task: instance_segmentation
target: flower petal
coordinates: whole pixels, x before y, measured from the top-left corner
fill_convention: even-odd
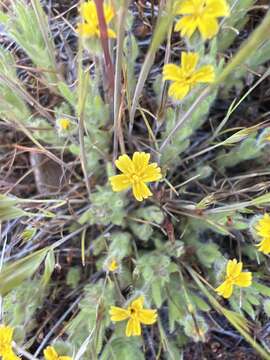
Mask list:
[[[150,154],[143,152],[135,152],[133,155],[132,159],[134,166],[136,174],[137,173],[142,173],[143,171],[147,166],[149,162],[150,158]]]
[[[139,297],[133,301],[132,302],[130,306],[131,307],[136,309],[139,310],[143,309],[144,299],[144,298],[145,297],[141,296]]]
[[[176,100],[181,100],[188,94],[190,90],[190,86],[184,82],[182,83],[178,82],[174,82],[176,83],[171,84],[169,88],[168,94]]]
[[[227,298],[231,297],[233,291],[233,287],[232,283],[225,280],[219,287],[214,290],[218,293],[218,295],[222,296],[227,299]]]
[[[57,360],[72,360],[72,358],[68,356],[59,356]]]
[[[216,35],[218,33],[219,27],[218,20],[217,22],[216,18],[212,18],[208,16],[201,16],[197,21],[198,28],[204,40],[209,39],[210,39]]]
[[[206,7],[205,12],[209,15],[213,17],[222,17],[229,16],[230,12],[230,9],[228,5],[226,0],[207,0],[206,3]]]
[[[193,14],[200,5],[200,1],[202,0],[185,0],[180,2],[176,9],[176,14],[182,15],[185,14]]]
[[[152,195],[152,193],[146,185],[141,181],[134,183],[132,187],[134,197],[139,201],[143,201],[142,200],[147,198]]]
[[[104,7],[103,5],[105,19],[107,24],[109,24],[115,15],[115,13],[111,5],[105,4],[104,3]]]
[[[13,351],[11,347],[10,350],[2,356],[2,360],[21,360]]]
[[[12,345],[11,344],[12,340],[14,331],[12,327],[3,325],[0,325],[0,343],[4,343]]]
[[[226,270],[226,274],[228,277],[231,276],[235,277],[236,276],[240,274],[242,270],[243,263],[241,262],[238,263],[236,259],[232,259],[234,260],[229,260],[227,264]]]
[[[126,336],[140,336],[141,334],[141,328],[140,323],[138,319],[134,319],[130,318],[127,324],[126,331]]]
[[[96,8],[94,1],[87,1],[89,2],[84,2],[80,7],[80,13],[82,17],[85,21],[91,25],[96,26],[98,23],[98,18]]]
[[[131,187],[131,183],[129,179],[126,175],[122,174],[119,175],[111,176],[109,179],[110,182],[112,187],[113,191],[117,192],[125,190]]]
[[[121,155],[115,162],[116,167],[123,173],[127,175],[133,174],[135,170],[134,167],[134,165],[132,161],[128,155],[124,154],[125,155]]]
[[[215,78],[214,67],[211,65],[205,65],[207,66],[203,66],[192,75],[192,81],[194,81],[196,83],[211,83],[213,82]]]
[[[56,360],[58,359],[58,355],[56,351],[52,346],[48,346],[48,348],[47,346],[43,352],[45,360]]]
[[[242,287],[249,287],[251,285],[252,281],[252,273],[250,272],[241,272],[235,280],[235,285]]]
[[[178,20],[175,26],[175,31],[180,31],[181,36],[190,38],[193,34],[197,28],[198,26],[197,20],[195,16],[191,15],[187,15]]]
[[[148,309],[143,309],[139,311],[139,321],[144,324],[149,325],[150,325],[156,322],[157,318],[157,312],[156,310]]]
[[[153,164],[148,165],[143,174],[142,179],[144,182],[148,182],[157,181],[161,179],[162,177],[160,166],[159,168],[156,163],[151,163]]]
[[[266,238],[264,238],[260,243],[256,245],[258,247],[258,251],[260,251],[265,254],[269,254],[270,252],[270,237]]]
[[[78,24],[77,28],[77,32],[83,37],[89,37],[96,36],[98,34],[96,28],[93,26],[87,23],[80,23],[82,24]]]
[[[184,80],[183,79],[183,72],[180,66],[178,66],[174,64],[165,64],[163,68],[163,80],[180,81]]]
[[[181,55],[181,65],[185,73],[189,73],[194,71],[197,65],[199,58],[199,54],[197,53],[192,52],[188,53],[186,52],[182,52]]]
[[[124,309],[119,307],[113,306],[112,305],[109,312],[112,321],[121,321],[125,320],[130,316],[130,312],[126,309]]]

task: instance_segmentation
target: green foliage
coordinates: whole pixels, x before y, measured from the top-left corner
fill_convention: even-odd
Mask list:
[[[222,171],[226,167],[231,167],[235,166],[243,161],[252,159],[257,158],[262,156],[262,151],[264,144],[260,146],[258,142],[254,136],[252,136],[242,141],[241,144],[226,152],[223,150],[217,159],[217,165]]]
[[[23,343],[28,333],[32,331],[36,328],[36,323],[35,314],[38,308],[42,305],[47,292],[38,279],[34,279],[30,280],[21,282],[18,287],[12,290],[3,298],[4,318],[5,323],[9,324],[16,329],[16,341],[19,343]]]
[[[140,343],[141,342],[136,339],[137,338],[133,339],[132,338],[128,339],[124,337],[118,337],[120,338],[115,338],[107,344],[100,358],[101,360],[120,359],[140,360],[144,360],[145,358],[140,348]]]
[[[121,225],[123,222],[126,215],[125,208],[127,201],[121,193],[112,192],[111,187],[105,186],[97,186],[97,192],[91,194],[90,198],[91,202],[90,208],[80,217],[79,222],[81,224],[89,223],[92,224],[98,224],[107,225],[110,223],[117,225]]]
[[[87,350],[83,358],[84,359],[88,359],[94,346],[96,354],[100,352],[102,346],[102,342],[105,332],[105,327],[109,325],[110,321],[108,311],[109,307],[113,304],[114,294],[114,289],[112,284],[107,283],[106,285],[102,280],[94,284],[89,284],[84,289],[84,296],[79,305],[79,313],[68,323],[67,327],[68,339],[76,346],[77,350],[86,339],[88,334],[93,333],[93,336],[87,345]]]
[[[196,342],[205,340],[205,335],[208,330],[208,327],[206,322],[204,318],[200,316],[192,317],[191,315],[187,315],[182,321],[184,328],[185,333],[188,337],[194,339],[192,340]]]
[[[218,36],[204,44],[198,33],[179,45],[171,34],[173,29],[173,7],[179,0],[162,1],[153,8],[153,16],[145,18],[143,29],[155,29],[149,42],[133,35],[133,13],[127,16],[127,26],[117,38],[109,41],[109,55],[98,38],[82,39],[78,51],[65,64],[78,77],[71,80],[54,59],[62,57],[57,38],[57,50],[51,35],[50,24],[39,0],[13,1],[7,13],[0,12],[0,18],[8,37],[14,41],[33,68],[33,74],[41,78],[42,89],[49,101],[46,104],[18,78],[16,51],[0,48],[0,116],[6,123],[16,125],[27,137],[22,144],[28,150],[30,140],[62,165],[65,188],[44,197],[26,200],[0,195],[0,221],[5,223],[27,215],[27,224],[13,221],[7,234],[7,248],[11,237],[16,245],[1,257],[0,293],[3,296],[4,320],[16,328],[15,342],[35,347],[40,339],[31,336],[38,328],[35,316],[42,305],[42,310],[47,310],[47,299],[63,296],[63,322],[59,324],[58,312],[56,318],[48,319],[56,325],[49,340],[61,354],[68,354],[76,360],[145,359],[149,344],[154,347],[158,358],[180,360],[183,356],[183,348],[188,342],[206,341],[206,333],[212,327],[206,313],[214,310],[223,316],[263,358],[268,358],[265,349],[250,336],[247,318],[259,327],[262,307],[267,316],[270,312],[270,288],[264,283],[266,257],[259,255],[250,238],[254,233],[254,222],[270,205],[269,185],[265,177],[258,184],[250,182],[262,175],[268,176],[268,169],[264,168],[269,150],[270,129],[265,123],[243,126],[249,119],[242,119],[240,113],[233,120],[233,130],[224,126],[237,108],[233,86],[243,90],[243,83],[253,81],[253,75],[245,78],[248,69],[256,74],[264,71],[264,63],[270,59],[270,43],[265,34],[254,39],[249,38],[241,54],[235,49],[241,39],[236,32],[242,30],[252,13],[250,10],[255,0],[230,1],[233,8],[230,17],[220,20],[222,30]],[[114,192],[107,182],[109,176],[116,175],[112,159],[125,152],[131,156],[134,151],[151,152],[151,159],[158,162],[167,178],[157,185],[153,198],[137,203],[127,192]],[[161,69],[163,62],[175,62],[180,57],[180,49],[199,52],[200,60],[198,67],[209,63],[215,67],[217,81],[204,91],[205,85],[192,88],[190,94],[179,103],[167,99],[167,83],[163,83]],[[110,306],[126,306],[138,294],[144,294],[149,308],[158,308],[158,322],[143,337],[128,338],[124,336],[127,319],[113,324],[109,314]],[[254,269],[252,286],[244,289],[235,287],[233,295],[226,303],[212,290],[224,280],[228,258],[241,256],[247,268]],[[10,161],[21,176],[21,151],[27,160],[27,150],[16,150]],[[56,23],[59,18],[73,30],[73,11],[56,14],[52,11]],[[128,1],[115,1],[115,26],[120,18],[122,9],[127,10]],[[107,88],[108,69],[117,74],[114,92]],[[114,258],[120,264],[116,272],[108,271],[108,262]],[[71,129],[60,129],[60,118],[71,119]],[[38,204],[34,215],[20,209],[26,203],[32,208]],[[260,110],[257,123],[266,120]],[[161,144],[169,138],[168,145],[163,152]],[[171,136],[171,132],[180,121],[180,128]],[[251,159],[255,169],[246,169]],[[108,57],[111,56],[113,69],[109,69]],[[226,101],[220,102],[220,88]],[[226,66],[227,59],[235,52],[231,62]],[[254,49],[249,55],[250,39]],[[44,338],[46,339],[47,324],[45,319]],[[226,111],[226,104],[232,101],[232,106]],[[220,115],[226,116],[219,126]],[[89,179],[89,188],[85,186],[85,179]],[[149,45],[148,51],[139,47]],[[152,83],[152,69],[156,77]],[[24,174],[17,184],[23,182]],[[245,100],[245,94],[239,104]]]
[[[51,42],[49,35],[49,29],[45,14],[42,10],[40,4],[34,1],[36,4],[36,10],[38,9],[43,20],[43,24],[41,24],[40,19],[37,14],[39,13],[31,7],[32,6],[26,5],[24,1],[18,0],[20,1],[13,2],[12,12],[13,12],[9,19],[7,27],[8,34],[19,44],[36,66],[45,70],[44,75],[47,80],[52,84],[58,80],[55,71],[55,66],[52,59],[52,55],[45,40],[45,33],[47,41]],[[53,47],[52,42],[50,47]],[[43,27],[41,32],[41,26]]]
[[[175,264],[171,263],[170,259],[168,256],[160,254],[158,256],[159,262],[156,261],[157,256],[153,253],[152,255],[148,254],[141,255],[137,262],[137,266],[139,273],[141,273],[143,279],[146,286],[151,288],[152,297],[155,304],[159,309],[166,298],[166,293],[165,289],[166,285],[170,280],[170,274],[178,270]]]
[[[67,285],[74,289],[78,286],[80,280],[81,274],[80,268],[78,267],[71,267],[68,272],[66,281]]]
[[[23,281],[30,278],[34,274],[45,258],[50,248],[44,248],[37,251],[19,260],[12,262],[8,264],[1,270],[0,275],[0,294],[4,295],[8,293],[13,289],[20,285]]]
[[[219,51],[225,51],[233,42],[237,37],[239,33],[243,28],[247,22],[249,18],[248,11],[252,6],[255,2],[255,0],[240,0],[236,2],[234,1],[230,1],[231,6],[233,6],[230,16],[224,20],[223,31],[221,31],[218,37],[218,43]]]
[[[0,221],[5,221],[14,219],[30,215],[25,211],[16,206],[18,202],[16,198],[11,198],[7,196],[3,195],[0,194]]]
[[[23,122],[30,118],[30,112],[21,96],[18,96],[18,88],[16,88],[18,81],[16,74],[16,70],[14,58],[12,56],[9,52],[0,47],[0,117],[5,120],[14,121],[18,121]],[[14,91],[14,87],[11,87],[11,84],[14,84],[17,91]]]

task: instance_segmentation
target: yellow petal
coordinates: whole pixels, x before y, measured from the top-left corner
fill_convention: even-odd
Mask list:
[[[190,38],[193,34],[197,28],[198,24],[197,22],[197,18],[191,15],[187,15],[178,20],[175,26],[175,31],[180,31],[181,36]]]
[[[109,180],[111,184],[113,191],[117,192],[122,191],[128,189],[131,185],[131,183],[129,179],[126,175],[122,174],[118,175],[116,175],[109,178]]]
[[[176,82],[172,84],[171,84],[169,88],[168,94],[176,100],[181,100],[188,94],[190,90],[190,86],[189,85],[185,83],[180,83]]]
[[[230,9],[226,1],[227,0],[207,0],[206,2],[206,6],[205,13],[206,13],[211,16],[216,17],[222,17],[229,16],[230,12]]]
[[[264,238],[260,243],[256,245],[258,247],[258,251],[260,251],[265,254],[269,254],[270,252],[270,237],[266,238]]]
[[[134,173],[135,169],[134,170],[134,165],[132,161],[128,155],[124,154],[125,155],[121,155],[115,162],[116,167],[122,172],[125,174],[129,175]]]
[[[191,14],[195,12],[197,8],[200,4],[199,2],[202,0],[193,1],[191,0],[183,0],[185,1],[181,1],[176,9],[176,14],[182,15],[183,14]]]
[[[181,65],[183,69],[184,72],[189,73],[194,71],[197,65],[199,58],[199,54],[197,53],[192,53],[182,52],[181,55]]]
[[[157,318],[157,312],[156,310],[148,309],[143,309],[139,311],[139,321],[144,324],[149,325],[150,325],[156,322]]]
[[[98,35],[97,29],[91,25],[90,25],[86,23],[80,23],[82,24],[78,24],[77,28],[77,32],[83,37],[92,37]]]
[[[204,40],[213,38],[218,32],[219,28],[218,21],[217,22],[216,18],[212,18],[208,16],[204,16],[198,19],[198,28]]]
[[[150,158],[150,154],[143,152],[135,152],[133,155],[132,160],[134,165],[135,171],[136,173],[141,172],[146,168],[149,162]]]
[[[145,199],[152,195],[152,193],[146,185],[141,181],[134,183],[132,187],[134,197],[139,201],[143,201],[143,199]]]
[[[133,301],[132,302],[130,306],[130,307],[134,308],[138,310],[141,310],[143,307],[144,302],[144,298],[145,297],[141,296],[139,297]]]
[[[68,356],[62,356],[58,357],[58,360],[72,360],[72,358]]]
[[[104,4],[103,8],[104,10],[105,20],[107,24],[109,24],[115,15],[115,13],[112,7],[113,6],[107,5],[109,4]]]
[[[141,328],[140,323],[138,319],[134,319],[130,318],[127,324],[126,331],[126,336],[140,336],[141,334]]]
[[[142,180],[145,182],[151,182],[160,180],[162,177],[160,166],[159,168],[156,163],[151,163],[153,164],[148,165],[144,172],[142,176]]]
[[[234,260],[229,260],[227,264],[226,270],[226,274],[228,277],[231,276],[235,277],[236,276],[240,274],[242,270],[242,266],[243,266],[242,262],[240,262],[238,263],[236,259],[232,259]]]
[[[234,281],[235,285],[236,285],[240,287],[249,287],[251,285],[252,281],[252,273],[250,272],[241,272],[238,276]]]
[[[257,235],[258,235],[264,238],[269,238],[270,236],[270,217],[266,212],[263,217],[259,219],[259,220],[255,226],[255,231],[256,229]]]
[[[47,346],[43,352],[45,360],[58,360],[58,355],[56,351],[52,346],[48,346],[48,348]]]
[[[165,64],[163,68],[163,80],[179,81],[183,80],[183,72],[180,66],[178,66],[174,64]]]
[[[11,347],[9,350],[10,351],[5,352],[5,354],[3,354],[2,359],[3,360],[21,360],[13,351]]]
[[[207,66],[203,66],[192,75],[192,81],[194,81],[196,83],[211,83],[213,82],[215,78],[214,67],[211,65],[205,65]]]
[[[4,343],[8,345],[10,344],[10,346],[12,341],[13,335],[13,328],[4,325],[0,325],[0,343]]]
[[[83,19],[91,25],[96,26],[98,23],[98,18],[96,8],[94,1],[90,0],[92,1],[84,2],[80,7],[80,12]]]
[[[119,307],[111,306],[109,313],[112,321],[121,321],[125,320],[130,316],[130,312],[126,309],[124,309]]]
[[[219,286],[219,287],[214,290],[218,293],[218,295],[222,296],[227,299],[228,298],[232,295],[233,290],[233,286],[231,282],[225,281]]]

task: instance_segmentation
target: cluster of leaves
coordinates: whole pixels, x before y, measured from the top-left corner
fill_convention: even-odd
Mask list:
[[[22,252],[12,249],[17,259],[9,255],[0,274],[0,292],[3,297],[4,321],[16,328],[16,342],[29,351],[37,339],[32,336],[38,325],[35,317],[38,310],[46,307],[47,296],[62,297],[62,292],[76,294],[75,306],[71,303],[62,315],[66,342],[56,340],[56,347],[66,353],[77,354],[75,359],[143,359],[150,350],[169,359],[179,359],[179,354],[188,341],[205,341],[210,326],[214,326],[207,315],[212,308],[221,314],[266,359],[268,355],[265,344],[254,343],[245,317],[255,320],[262,309],[269,316],[270,291],[263,282],[266,274],[264,257],[257,252],[252,242],[249,229],[252,217],[270,204],[270,196],[261,194],[268,186],[265,182],[252,189],[222,190],[222,185],[235,169],[234,177],[249,176],[245,166],[252,161],[256,169],[265,169],[264,160],[269,150],[269,129],[262,124],[243,129],[235,128],[222,131],[232,115],[246,98],[245,94],[237,103],[234,99],[214,133],[200,139],[199,130],[206,126],[209,114],[219,98],[229,97],[230,91],[242,91],[247,70],[258,71],[270,58],[270,39],[257,43],[257,50],[237,62],[237,71],[229,71],[221,93],[216,87],[190,111],[197,100],[200,87],[193,92],[180,104],[164,103],[166,88],[160,75],[153,85],[156,114],[152,114],[139,103],[141,94],[148,89],[147,77],[168,31],[173,28],[174,0],[158,8],[157,23],[138,80],[135,76],[136,59],[139,55],[139,43],[131,33],[132,23],[127,1],[115,1],[119,22],[115,71],[114,104],[107,83],[108,62],[104,63],[102,46],[95,46],[94,55],[89,48],[91,42],[78,42],[77,76],[73,84],[67,84],[56,60],[56,51],[47,17],[38,0],[12,2],[8,12],[0,13],[7,37],[17,45],[31,61],[32,67],[40,71],[39,80],[51,96],[56,96],[59,100],[52,108],[46,109],[29,90],[18,75],[16,57],[6,48],[0,47],[0,118],[22,131],[38,149],[50,157],[59,161],[52,149],[73,158],[75,164],[80,166],[75,176],[88,191],[77,209],[70,211],[70,203],[65,194],[36,201],[38,212],[34,211],[30,200],[0,196],[0,221],[6,221],[8,227],[13,219],[24,218],[20,231]],[[167,175],[152,200],[139,206],[125,193],[114,193],[106,180],[113,174],[112,158],[118,150],[118,141],[122,152],[132,152],[134,148],[141,150],[155,149],[163,173]],[[228,67],[220,56],[238,39],[237,34],[248,23],[248,12],[255,1],[238,0],[231,16],[224,20],[222,33],[206,45],[196,36],[185,45],[190,50],[196,50],[205,63],[213,65],[217,74],[222,76]],[[142,293],[151,304],[159,310],[159,320],[151,332],[146,329],[143,337],[127,339],[124,335],[124,324],[113,325],[110,320],[108,309],[117,303],[124,306],[125,300]],[[243,291],[236,291],[226,307],[217,302],[206,282],[215,286],[222,281],[227,258],[241,255],[253,266],[258,258],[261,265],[255,269],[253,286]],[[80,263],[71,265],[62,282],[57,281],[53,275],[57,265],[62,248],[69,241],[80,254]],[[46,227],[57,228],[57,238],[43,240],[44,230],[39,225],[39,221]],[[107,263],[115,258],[120,266],[115,273],[109,273]],[[71,126],[67,131],[60,128],[58,121],[61,117],[69,119]],[[167,50],[172,46],[170,36],[167,40]],[[166,147],[161,147],[174,132]],[[235,243],[231,249],[228,245],[229,239]],[[121,90],[121,73],[125,85]],[[152,346],[150,337],[158,339]],[[5,243],[13,236],[7,233]],[[195,180],[200,182],[198,187],[193,184]],[[157,119],[152,127],[151,118]]]

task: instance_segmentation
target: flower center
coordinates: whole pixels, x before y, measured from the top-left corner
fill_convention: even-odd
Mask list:
[[[140,176],[136,175],[138,174],[133,174],[131,175],[130,176],[130,181],[134,184],[139,182],[140,180]]]
[[[227,277],[226,280],[231,283],[235,283],[233,282],[237,279],[238,275],[234,276],[236,275],[231,275]]]
[[[131,307],[130,310],[130,314],[131,318],[136,318],[138,314],[138,310],[134,308]]]

